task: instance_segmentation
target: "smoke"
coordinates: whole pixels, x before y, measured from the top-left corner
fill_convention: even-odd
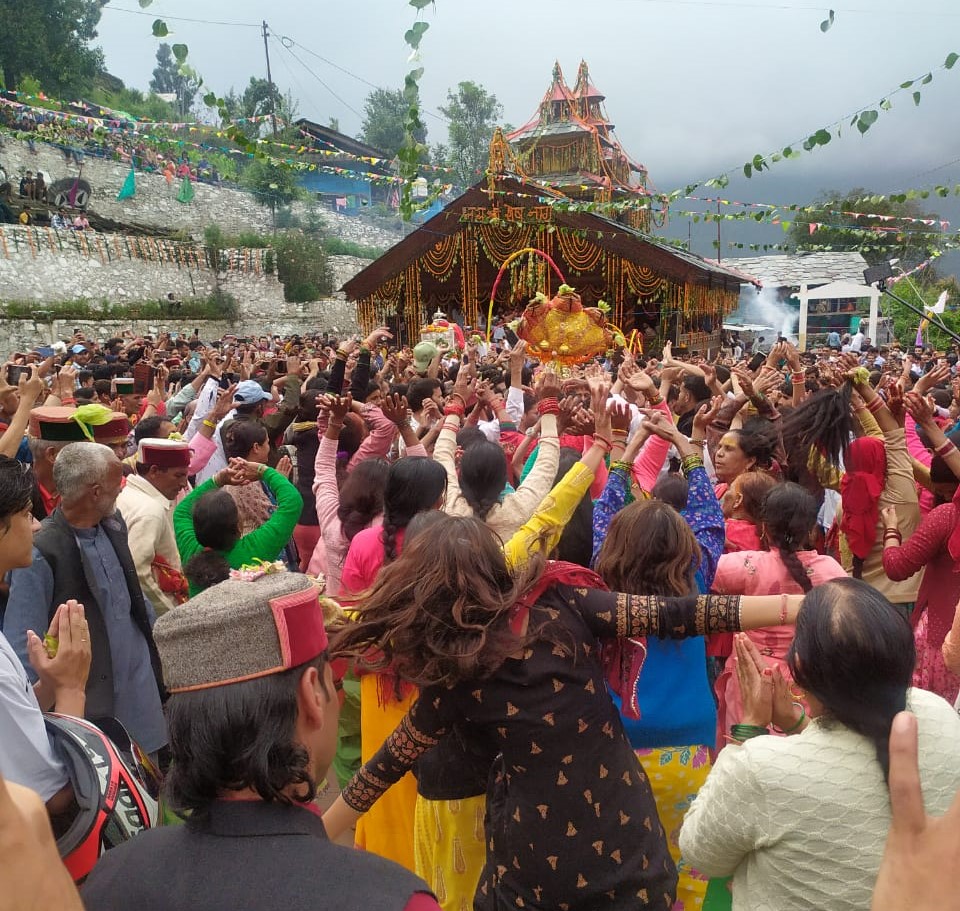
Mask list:
[[[799,317],[798,311],[780,300],[777,290],[773,288],[757,289],[752,286],[742,289],[737,317],[744,323],[755,324],[771,327],[789,340],[796,340]]]

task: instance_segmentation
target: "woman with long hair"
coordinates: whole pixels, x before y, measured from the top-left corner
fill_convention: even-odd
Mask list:
[[[473,515],[485,522],[506,541],[528,520],[553,484],[559,464],[559,444],[556,418],[559,411],[556,402],[560,389],[556,375],[550,371],[542,372],[539,393],[541,401],[548,400],[554,403],[549,412],[541,413],[539,445],[535,464],[514,492],[507,491],[508,467],[506,454],[498,444],[483,440],[474,443],[465,450],[458,466],[456,459],[457,437],[467,404],[473,396],[474,384],[467,369],[461,369],[446,407],[443,423],[434,451],[434,456],[447,472],[447,499],[443,510],[449,515]]]
[[[915,533],[921,519],[912,462],[907,450],[902,419],[898,420],[879,394],[870,384],[864,367],[848,371],[849,384],[859,395],[879,426],[882,437],[865,436],[855,440],[848,447],[845,458],[845,472],[840,483],[841,505],[839,520],[841,561],[848,572],[870,584],[906,614],[910,613],[917,598],[921,580],[920,571],[893,579],[885,572],[883,557],[885,527],[880,512],[889,507],[895,511],[897,527],[905,540]]]
[[[908,622],[879,592],[859,580],[839,579],[815,587],[805,596],[787,660],[789,671],[809,702],[809,718],[799,714],[787,684],[745,637],[739,637],[737,662],[744,696],[744,721],[729,732],[732,743],[721,752],[707,781],[685,818],[679,841],[685,857],[707,876],[731,876],[734,910],[829,908],[833,911],[860,911],[869,907],[891,820],[888,782],[891,723],[904,707],[918,716],[920,775],[927,811],[939,816],[949,807],[960,783],[956,757],[960,748],[960,719],[950,705],[932,693],[909,688],[914,665],[913,639]],[[771,726],[795,732],[787,737],[764,736]]]
[[[379,523],[383,510],[383,495],[389,465],[384,458],[374,456],[351,462],[347,471],[339,468],[350,457],[338,449],[347,416],[352,413],[352,396],[343,397],[331,396],[321,400],[319,425],[322,431],[314,467],[314,486],[315,508],[320,530],[320,539],[309,565],[311,572],[324,572],[326,581],[326,594],[337,598],[341,585],[341,575],[350,543],[359,532]],[[377,411],[399,429],[409,456],[427,456],[407,420],[408,412],[407,399],[399,396],[387,396]]]
[[[599,640],[654,635],[675,638],[774,622],[780,610],[780,598],[650,598],[599,591],[603,581],[583,568],[533,559],[514,577],[496,537],[486,525],[471,517],[448,517],[423,532],[397,560],[384,568],[356,620],[333,642],[333,652],[391,672],[421,687],[421,696],[381,750],[355,778],[323,818],[333,838],[369,807],[426,751],[457,725],[468,725],[499,757],[487,785],[487,861],[473,907],[480,909],[531,907],[580,909],[653,907],[670,910],[675,898],[676,876],[644,772],[639,768],[606,687]],[[786,605],[790,616],[800,600]]]
[[[884,570],[891,580],[907,579],[922,568],[923,576],[911,621],[914,627],[918,662],[912,684],[937,693],[952,703],[960,693],[960,666],[953,659],[949,664],[945,662],[944,645],[954,620],[960,595],[960,489],[956,481],[960,473],[960,457],[954,441],[960,441],[960,434],[948,439],[935,422],[932,409],[923,399],[912,393],[907,393],[909,411],[936,450],[930,468],[939,503],[922,520],[916,531],[905,540],[897,511],[890,506],[880,510],[884,528],[882,561]]]
[[[302,508],[302,499],[298,491],[282,474],[267,466],[234,458],[230,465],[196,488],[176,506],[173,518],[174,532],[191,595],[228,578],[230,570],[258,561],[272,562],[278,559],[290,539]],[[241,535],[236,502],[223,487],[261,482],[267,486],[276,499],[276,508],[265,523],[246,535]]]
[[[672,858],[678,867],[677,911],[692,911],[703,903],[707,882],[681,858],[677,839],[685,810],[707,777],[714,740],[716,713],[708,678],[703,636],[670,642],[649,636],[644,644],[623,644],[620,661],[631,667],[631,652],[642,661],[642,673],[630,681],[627,700],[614,695],[629,741],[649,778]],[[638,594],[681,596],[708,591],[724,545],[724,519],[699,452],[667,417],[654,413],[641,427],[669,441],[679,451],[684,478],[682,512],[655,498],[636,501],[611,514],[598,503],[594,532],[596,572],[611,589]],[[613,463],[607,487],[615,485],[623,469],[621,463]],[[633,439],[624,454],[624,463],[632,461],[637,439]]]
[[[382,525],[369,527],[356,533],[349,545],[341,578],[341,597],[348,602],[373,586],[383,565],[395,562],[402,550],[407,524],[420,512],[441,508],[445,494],[447,477],[443,467],[428,457],[406,456],[389,467],[384,488]],[[385,800],[367,817],[359,822],[356,829],[356,845],[400,863],[413,872],[415,863],[412,841],[416,799],[416,781],[409,773]],[[366,762],[374,755],[416,699],[416,688],[385,673],[361,673],[360,685],[361,761]]]
[[[761,531],[761,512],[763,500],[776,484],[776,479],[766,471],[748,471],[737,476],[724,493],[721,501],[721,505],[725,519],[725,552],[730,553],[745,550],[762,550],[760,535]]]
[[[831,557],[819,554],[810,546],[817,520],[818,508],[814,497],[798,484],[788,482],[775,485],[764,499],[761,510],[761,533],[766,549],[724,554],[720,559],[712,587],[716,593],[771,594],[786,593],[805,594],[815,586],[846,575],[842,566]],[[718,704],[717,748],[723,747],[729,727],[740,720],[743,713],[734,665],[728,661],[715,683]],[[786,656],[793,637],[793,627],[781,624],[749,632],[750,640],[787,675]]]

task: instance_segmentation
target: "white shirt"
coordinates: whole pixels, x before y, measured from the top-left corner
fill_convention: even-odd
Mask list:
[[[707,877],[733,876],[733,911],[806,911],[823,908],[832,911],[863,911],[869,907],[891,820],[889,794],[872,742],[845,727],[817,718],[801,734],[788,737],[761,736],[724,748],[684,820],[678,843],[686,861]],[[939,817],[948,809],[960,785],[960,717],[944,699],[923,690],[909,689],[906,706],[918,717],[920,775],[926,812]]]
[[[42,713],[31,685],[16,653],[5,637],[0,633],[0,773],[5,778],[36,791],[45,802],[59,792],[68,782],[66,770],[54,754],[46,731]]]
[[[167,499],[147,480],[137,475],[129,475],[117,501],[117,506],[128,528],[128,542],[136,568],[141,588],[152,604],[158,616],[176,606],[175,599],[161,590],[154,575],[152,566],[156,557],[160,556],[176,570],[181,570],[181,562],[172,524],[172,516],[175,503]]]

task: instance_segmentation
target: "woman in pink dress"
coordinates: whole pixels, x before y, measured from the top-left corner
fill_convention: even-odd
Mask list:
[[[960,677],[945,665],[942,648],[953,623],[960,594],[960,488],[956,479],[960,474],[960,453],[935,422],[933,411],[925,401],[913,392],[906,396],[910,413],[924,431],[934,449],[930,471],[939,504],[924,516],[917,530],[903,542],[895,511],[890,506],[880,511],[884,526],[882,559],[884,572],[893,581],[907,578],[926,566],[912,616],[917,657],[912,685],[934,692],[952,703],[960,691]]]
[[[818,507],[814,497],[797,483],[781,483],[766,496],[761,511],[763,538],[769,549],[725,554],[721,556],[712,588],[714,593],[762,595],[777,594],[805,594],[814,586],[833,579],[845,577],[846,573],[837,561],[807,548],[817,520]],[[718,699],[718,747],[722,745],[731,725],[741,720],[742,707],[736,673],[729,663],[716,681],[715,688]],[[750,631],[750,638],[770,662],[776,663],[786,678],[792,680],[785,658],[794,634],[793,626],[781,625]]]

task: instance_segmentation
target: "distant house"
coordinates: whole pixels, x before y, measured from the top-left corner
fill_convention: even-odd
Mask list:
[[[333,129],[302,118],[295,122],[303,134],[304,145],[313,145],[314,152],[303,155],[317,169],[300,172],[299,184],[333,210],[349,214],[381,204],[390,206],[397,188],[393,180],[395,176],[391,161],[386,153]]]
[[[810,252],[785,255],[724,259],[724,265],[756,277],[762,284],[762,291],[748,286],[742,286],[739,306],[729,319],[729,324],[744,323],[769,326],[785,335],[796,335],[802,350],[812,345],[822,344],[830,332],[855,333],[861,322],[866,322],[866,335],[879,344],[889,341],[889,321],[879,319],[879,291],[865,285],[863,273],[868,264],[859,252]],[[788,332],[787,323],[794,328]]]

